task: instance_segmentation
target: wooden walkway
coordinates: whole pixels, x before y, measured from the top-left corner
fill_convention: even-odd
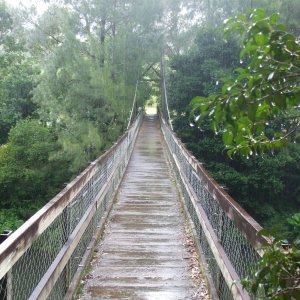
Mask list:
[[[85,278],[80,299],[120,299],[143,300],[173,300],[192,299],[195,292],[195,285],[192,279],[191,264],[191,255],[188,251],[186,244],[186,236],[184,226],[184,220],[179,201],[179,196],[170,169],[164,147],[157,117],[148,116],[144,120],[129,164],[117,196],[117,201],[112,210],[110,220],[107,224],[103,240],[97,248],[97,253],[92,263],[92,269]]]

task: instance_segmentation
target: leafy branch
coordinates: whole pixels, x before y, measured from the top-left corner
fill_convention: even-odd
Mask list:
[[[252,292],[256,297],[255,299],[287,300],[294,299],[299,299],[300,295],[300,243],[296,240],[291,244],[287,244],[285,243],[281,234],[272,230],[273,231],[262,230],[260,234],[269,236],[277,235],[273,240],[273,242],[264,248],[264,254],[260,262],[259,262],[257,271],[253,272],[250,276],[243,280],[243,286]],[[300,214],[295,214],[291,219],[298,220]],[[300,228],[298,222],[298,232]]]
[[[290,124],[287,120],[278,128],[270,129],[270,125],[282,112],[297,111],[300,106],[300,82],[299,78],[300,58],[300,45],[293,34],[289,33],[283,24],[277,24],[278,14],[267,17],[263,9],[255,9],[250,11],[250,16],[242,15],[226,20],[224,32],[226,36],[234,32],[240,34],[242,41],[240,56],[242,67],[236,68],[234,81],[224,77],[221,93],[207,97],[197,97],[192,100],[192,117],[199,128],[206,122],[209,121],[213,130],[217,133],[222,134],[222,138],[230,157],[236,153],[247,156],[257,153],[262,153],[267,150],[273,151],[284,146],[288,142],[296,139],[300,121],[299,117],[293,115],[294,123]]]

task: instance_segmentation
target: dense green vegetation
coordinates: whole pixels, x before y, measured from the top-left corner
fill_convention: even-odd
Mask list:
[[[245,287],[255,295],[257,299],[287,300],[294,299],[299,299],[300,294],[299,283],[300,281],[299,272],[300,242],[299,244],[300,222],[300,215],[299,213],[288,219],[290,223],[297,231],[297,239],[288,246],[283,243],[285,236],[274,229],[270,231],[262,230],[260,233],[273,239],[272,243],[271,243],[264,248],[264,254],[257,267],[255,272],[254,272],[242,280],[243,286]],[[261,291],[264,291],[264,296],[258,296],[262,295]]]
[[[237,74],[232,78],[223,78],[222,92],[218,94],[210,94],[208,98],[198,97],[193,100],[193,110],[198,125],[208,121],[215,132],[221,132],[223,140],[230,156],[236,153],[240,153],[245,156],[256,154],[263,154],[265,150],[275,150],[287,143],[291,143],[297,139],[297,132],[300,127],[298,113],[298,109],[300,93],[299,88],[299,75],[300,61],[298,57],[300,52],[300,46],[297,42],[295,36],[287,31],[286,27],[281,23],[276,23],[279,15],[274,13],[271,17],[267,17],[263,9],[254,9],[248,20],[246,15],[239,15],[238,17],[227,20],[225,24],[225,33],[240,33],[243,37],[242,49],[239,55],[241,59],[247,61],[233,71]],[[277,124],[280,119],[280,126]]]
[[[138,91],[138,105],[142,106],[152,88],[150,67],[159,61],[162,37],[161,33],[155,33],[154,25],[161,21],[161,11],[154,1],[48,1],[48,9],[42,14],[37,14],[34,9],[14,9],[6,1],[0,0],[0,74],[1,78],[0,85],[0,231],[8,229],[14,230],[52,197],[90,162],[106,150],[126,129],[135,90],[136,81],[140,79]],[[148,76],[149,81],[141,81],[144,76]],[[165,9],[169,9],[167,2]]]
[[[247,15],[241,14],[224,22],[225,26],[215,27],[208,23],[199,30],[194,45],[188,53],[174,57],[170,64],[171,74],[169,80],[169,86],[174,128],[186,144],[205,165],[215,179],[227,188],[229,193],[253,216],[263,225],[270,228],[275,226],[280,229],[261,232],[276,237],[265,249],[265,253],[255,272],[243,281],[244,286],[250,290],[260,299],[298,299],[300,295],[299,286],[300,225],[299,218],[300,203],[299,192],[300,175],[299,116],[299,87],[300,47],[296,37],[288,31],[287,27],[277,22],[279,14],[271,14],[270,18],[263,9],[253,9]],[[281,244],[286,238],[290,246],[284,251]],[[264,289],[264,296],[260,297],[257,292]],[[293,1],[294,9],[299,9],[299,5]],[[292,30],[294,21],[288,20]],[[273,12],[281,9],[279,5]],[[285,17],[283,9],[281,19]],[[268,7],[271,12],[275,7]],[[227,34],[232,32],[236,35]]]
[[[9,1],[0,0],[0,144],[0,231],[7,229],[14,230],[46,202],[90,162],[110,147],[126,128],[135,91],[136,82],[139,80],[137,104],[142,107],[145,101],[153,96],[157,97],[159,89],[159,61],[162,48],[165,44],[171,53],[179,53],[187,48],[193,36],[194,25],[188,21],[199,19],[195,14],[199,10],[193,1],[171,0],[150,1],[146,0],[109,1],[103,0],[57,0],[45,1],[47,8],[43,13],[36,7],[27,8],[23,7],[17,8],[10,6]],[[183,24],[186,30],[180,29]]]
[[[285,220],[299,210],[300,204],[299,192],[300,172],[300,148],[298,143],[292,143],[290,139],[284,143],[285,147],[279,151],[272,147],[261,156],[262,151],[269,148],[258,149],[257,145],[251,149],[248,144],[244,156],[235,155],[232,160],[233,150],[240,146],[241,137],[245,136],[243,130],[251,130],[245,125],[250,124],[244,115],[250,113],[247,104],[252,100],[244,100],[237,103],[241,106],[235,106],[225,99],[228,94],[234,99],[239,96],[238,91],[242,94],[235,85],[243,85],[246,81],[247,76],[253,76],[247,66],[249,59],[245,57],[240,62],[240,41],[236,35],[229,35],[224,40],[223,25],[219,27],[211,26],[208,21],[198,31],[197,37],[189,52],[174,57],[170,62],[169,95],[174,127],[183,141],[205,165],[212,175],[219,183],[227,188],[229,193],[256,219],[266,227],[281,224],[292,237],[290,225]],[[289,86],[296,86],[294,92],[287,95],[288,100],[280,96],[263,105],[257,103],[255,109],[259,108],[257,119],[266,117],[265,123],[253,129],[266,134],[264,141],[268,138],[269,145],[273,143],[272,138],[275,134],[278,140],[288,128],[293,132],[293,141],[295,141],[299,120],[294,107],[299,99],[298,92],[299,82],[294,73],[294,77],[288,74]],[[283,78],[283,64],[279,62],[278,70],[264,57],[257,60],[259,54],[258,47],[264,47],[259,42],[253,48],[253,41],[250,37],[243,49],[251,48],[252,60],[250,66],[256,62],[257,66],[254,73],[260,80],[256,80],[250,88],[249,78],[245,89],[258,90],[265,94],[259,97],[265,97],[272,87],[268,88],[268,81],[266,77],[275,70],[281,75],[273,75],[271,84],[276,85],[279,95],[283,88],[277,81]],[[195,128],[189,125],[194,122],[191,112],[197,120]],[[232,126],[234,118],[238,120],[236,127]],[[224,141],[230,151],[229,156],[224,146]],[[230,24],[240,24],[227,21],[227,31]],[[284,141],[277,142],[276,146],[282,146]],[[260,11],[261,19],[265,18],[264,12]],[[253,99],[260,98],[253,92]],[[190,103],[194,96],[193,109]],[[260,87],[262,80],[265,90]],[[246,25],[239,31],[248,29]],[[295,40],[290,40],[296,48]],[[235,127],[235,132],[227,130]],[[290,60],[284,65],[288,68]],[[242,56],[246,56],[244,49]],[[236,68],[240,74],[236,75]],[[240,15],[237,19],[244,18]],[[240,81],[235,81],[237,76]],[[224,122],[228,124],[226,129]],[[290,69],[291,73],[295,71]],[[234,141],[234,132],[236,136]]]

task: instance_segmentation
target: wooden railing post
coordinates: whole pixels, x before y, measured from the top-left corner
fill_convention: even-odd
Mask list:
[[[0,299],[7,300],[12,300],[12,273],[10,270],[0,281]],[[12,231],[7,230],[0,234],[0,244],[6,240],[12,233]]]

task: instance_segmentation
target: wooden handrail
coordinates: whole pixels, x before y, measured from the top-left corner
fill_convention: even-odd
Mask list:
[[[51,200],[19,228],[7,239],[0,245],[0,279],[4,277],[5,275],[13,266],[33,243],[54,221],[81,190],[96,172],[101,165],[105,162],[107,158],[111,156],[119,145],[127,138],[133,125],[118,139],[118,140],[110,149],[93,162],[79,175],[60,192]]]
[[[193,168],[195,172],[202,181],[209,191],[213,196],[214,200],[218,202],[226,214],[234,223],[238,229],[242,232],[245,237],[261,256],[263,252],[261,247],[271,242],[271,240],[266,237],[260,235],[259,232],[263,229],[235,200],[214,180],[203,166],[195,157],[191,151],[190,152],[177,136],[169,127],[165,120],[162,118],[164,125],[168,127],[182,153],[186,159]]]

